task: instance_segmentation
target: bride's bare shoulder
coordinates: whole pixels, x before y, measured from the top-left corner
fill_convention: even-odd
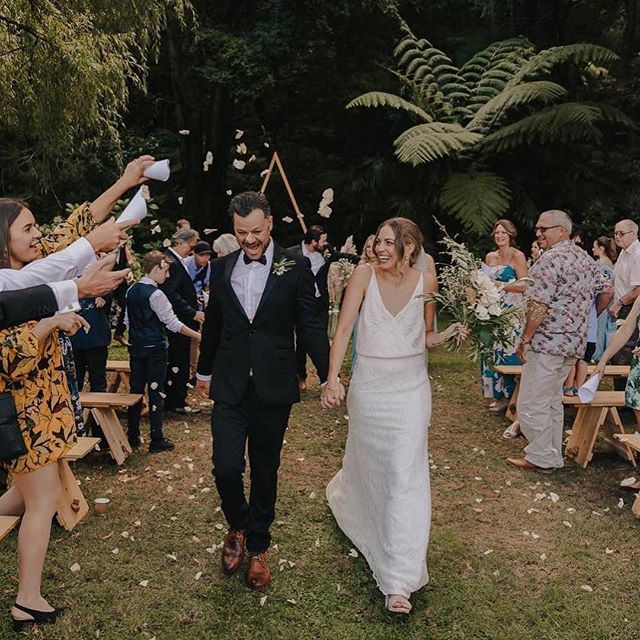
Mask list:
[[[438,282],[435,273],[428,272],[424,272],[423,276],[424,288],[425,293],[432,293],[438,290]]]
[[[351,280],[359,284],[368,285],[374,271],[374,267],[368,264],[359,264],[355,269],[351,277]]]

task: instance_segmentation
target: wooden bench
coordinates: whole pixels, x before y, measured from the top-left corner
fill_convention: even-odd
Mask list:
[[[77,443],[58,462],[58,469],[61,486],[61,496],[56,515],[59,524],[70,532],[88,513],[89,507],[85,497],[72,471],[69,463],[83,458],[99,444],[101,438],[85,437],[79,437]]]
[[[113,373],[114,375],[107,388],[109,393],[117,393],[121,385],[128,391],[130,390],[130,366],[129,361],[108,360],[107,362],[106,369],[107,373]]]
[[[80,401],[83,407],[90,410],[91,416],[101,428],[105,438],[110,448],[111,453],[117,464],[121,465],[132,451],[127,437],[115,411],[116,408],[129,408],[142,400],[142,394],[116,393],[80,392]]]
[[[568,406],[577,406],[577,412],[569,438],[567,442],[565,452],[567,456],[574,457],[577,464],[586,467],[593,457],[593,450],[598,434],[602,432],[603,437],[614,449],[636,467],[635,455],[631,447],[615,438],[625,432],[616,408],[625,406],[625,393],[621,391],[597,391],[591,403],[583,404],[578,397],[564,397],[564,404]]]
[[[505,413],[506,417],[513,422],[517,419],[517,413],[516,408],[523,365],[498,365],[495,369],[499,374],[514,376],[516,379],[516,384],[513,395],[509,400],[509,404]],[[627,377],[631,368],[627,365],[607,365],[604,372],[605,377]],[[594,370],[596,365],[588,365],[588,372],[589,376]]]
[[[68,463],[83,458],[99,444],[100,438],[84,437],[79,437],[73,448],[66,452],[62,458],[58,460],[58,469],[61,486],[61,497],[57,508],[56,517],[61,526],[70,531],[85,517],[89,510],[88,504]],[[0,516],[0,541],[20,522],[20,516]]]
[[[20,516],[14,516],[2,515],[0,518],[0,541],[5,537],[16,527],[20,520]]]
[[[626,444],[635,451],[640,452],[640,438],[638,438],[637,434],[614,434],[614,437],[622,443]],[[638,518],[640,518],[640,493],[638,493],[632,506],[632,513]]]

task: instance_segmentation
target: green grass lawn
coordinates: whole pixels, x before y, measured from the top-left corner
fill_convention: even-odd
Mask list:
[[[506,467],[504,458],[520,451],[523,441],[502,440],[505,419],[489,415],[479,395],[477,366],[460,355],[438,352],[430,356],[434,406],[430,437],[432,465],[433,521],[429,560],[431,583],[413,597],[414,611],[409,618],[387,613],[363,558],[348,555],[352,546],[335,525],[325,500],[324,487],[340,465],[347,429],[345,410],[321,411],[315,386],[294,409],[284,450],[277,518],[273,528],[274,547],[269,555],[275,579],[263,595],[249,591],[239,575],[227,579],[218,569],[218,555],[225,528],[211,475],[208,409],[191,421],[167,419],[167,434],[178,443],[175,452],[160,455],[134,454],[120,470],[103,455],[74,464],[86,498],[111,497],[111,510],[103,517],[92,512],[71,534],[54,527],[43,587],[51,602],[69,608],[58,624],[31,633],[33,637],[64,639],[242,639],[325,640],[600,639],[635,639],[640,635],[638,571],[640,524],[631,513],[632,495],[617,487],[620,479],[631,474],[629,464],[612,455],[598,455],[585,471],[569,463],[565,471],[547,478]],[[14,637],[7,614],[16,590],[16,533],[1,542],[0,580],[5,618],[0,620],[0,638]],[[549,498],[550,491],[560,496],[556,503]],[[81,570],[71,573],[74,562]]]

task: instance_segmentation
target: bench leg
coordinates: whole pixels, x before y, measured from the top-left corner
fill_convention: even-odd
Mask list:
[[[567,442],[565,452],[567,456],[575,457],[576,463],[585,468],[593,457],[593,449],[597,436],[599,430],[606,418],[608,411],[607,407],[599,407],[579,406],[573,426],[572,432]]]
[[[624,434],[625,432],[616,407],[612,407],[609,409],[610,413],[610,419],[605,422],[604,427],[605,439],[622,457],[626,459],[635,467],[637,466],[635,454],[631,447],[626,443],[620,441],[613,437],[614,432]]]
[[[121,424],[115,412],[112,408],[94,408],[91,410],[94,418],[101,428],[105,438],[109,445],[111,453],[117,464],[121,465],[132,451],[130,444]]]
[[[121,381],[121,373],[116,371],[113,376],[113,378],[108,385],[107,391],[110,393],[116,393],[120,387]]]
[[[509,401],[505,414],[506,417],[512,422],[517,421],[517,401],[519,392],[520,380],[520,376],[516,376],[516,383],[513,394]]]
[[[56,516],[61,526],[70,531],[85,517],[89,510],[87,502],[67,461],[65,460],[58,460],[58,468],[62,493]]]

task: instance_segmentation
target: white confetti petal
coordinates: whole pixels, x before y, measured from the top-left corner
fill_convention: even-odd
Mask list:
[[[232,164],[235,169],[240,170],[244,169],[246,165],[246,162],[242,160],[235,158]]]
[[[547,556],[544,553],[539,556],[542,561],[546,560]]]
[[[359,556],[359,555],[356,549],[352,548],[347,555],[354,558],[358,558]]]
[[[605,550],[605,554],[609,555],[614,553],[614,550],[609,548],[606,548]]]
[[[617,508],[621,509],[622,508],[624,507],[624,500],[621,498],[620,498],[617,504]]]
[[[243,142],[242,142],[236,146],[236,153],[240,155],[246,155],[247,151],[247,147],[245,143]]]
[[[205,162],[210,165],[213,163],[213,155],[211,151],[207,151],[205,158]]]
[[[125,530],[126,531],[121,532],[121,537],[125,538],[126,539],[130,537],[130,536],[129,532]]]
[[[165,239],[162,244],[165,248],[170,246],[171,244],[171,243],[170,239]]]
[[[230,189],[226,191],[226,195],[231,196],[233,193],[234,192]]]
[[[572,524],[571,523],[567,521],[563,521],[563,523],[566,527],[571,528],[572,528]]]
[[[150,224],[153,225],[154,225],[158,224],[158,220],[156,219],[152,220],[151,220]]]
[[[239,129],[236,129],[235,138],[237,140],[239,140],[244,135],[244,131]]]
[[[203,574],[203,573],[204,572],[200,571],[195,574],[195,580],[198,581],[199,581]]]
[[[637,482],[637,480],[634,476],[623,479],[620,483],[620,486],[625,487],[627,487],[633,485]]]
[[[205,235],[209,235],[213,233],[218,230],[215,228],[207,228],[209,229],[204,229],[204,233]]]
[[[177,373],[179,372],[179,368],[175,366],[171,368],[171,370],[173,373]]]
[[[576,513],[576,512],[575,508],[567,508],[566,511],[570,514],[572,514]]]
[[[249,159],[248,161],[249,163],[253,162],[257,159],[255,155],[256,154],[252,154]]]
[[[269,171],[267,170],[269,169],[265,169],[260,173],[260,177],[263,177],[267,175]]]
[[[166,557],[171,560],[175,562],[177,561],[177,555],[175,554],[167,554]]]
[[[282,218],[282,221],[288,224],[292,223],[293,222],[293,218],[289,217],[290,216],[286,216]]]
[[[220,523],[218,523],[213,526],[218,530],[222,530],[224,529],[224,525]]]
[[[183,136],[187,136],[190,134],[190,130],[186,129],[183,129],[178,132],[178,133]]]
[[[178,202],[181,206],[183,203],[184,197],[182,196],[178,196]]]
[[[73,573],[79,572],[81,568],[79,564],[78,563],[74,563],[72,566],[71,564],[70,571]]]
[[[267,596],[262,596],[259,601],[259,606],[263,608],[267,600]]]
[[[139,586],[147,588],[146,587],[148,586],[149,582],[149,580],[143,580],[139,582]]]
[[[593,588],[589,585],[585,584],[580,586],[580,589],[586,592],[593,592]]]
[[[560,498],[559,495],[553,492],[549,492],[549,496],[550,500],[554,503],[556,503],[558,502]]]
[[[331,207],[324,205],[326,206],[321,206],[318,211],[318,215],[325,218],[329,218],[331,216],[332,212],[332,211]]]
[[[493,549],[489,549],[485,551],[484,550],[483,555],[487,556],[493,553],[494,551]]]
[[[119,553],[119,549],[117,548],[113,548],[111,552],[113,555],[117,555]]]
[[[150,191],[148,186],[143,184],[140,188],[140,194],[145,201],[149,201],[151,197]]]
[[[266,148],[270,148],[270,147],[269,143],[265,142],[264,144],[263,142],[264,147]]]

